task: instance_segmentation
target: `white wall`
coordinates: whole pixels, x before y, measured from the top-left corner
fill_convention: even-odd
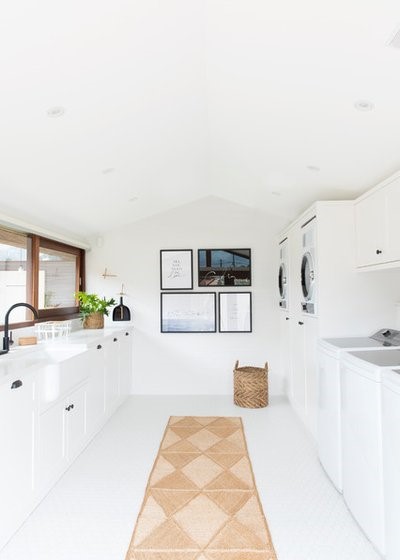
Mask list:
[[[198,201],[102,235],[102,247],[93,238],[92,249],[87,255],[87,289],[109,297],[116,297],[123,282],[128,295],[124,301],[131,309],[135,328],[134,343],[134,392],[138,394],[230,394],[232,390],[232,371],[236,358],[244,365],[263,365],[266,360],[270,365],[270,393],[283,393],[283,380],[280,375],[277,293],[277,261],[276,234],[283,225],[282,220],[215,197],[208,197]],[[159,267],[160,249],[194,249],[194,290],[202,291],[197,286],[197,248],[252,248],[252,287],[242,289],[253,293],[253,332],[239,334],[206,333],[160,334],[160,272]],[[101,274],[105,267],[118,277],[102,279]]]

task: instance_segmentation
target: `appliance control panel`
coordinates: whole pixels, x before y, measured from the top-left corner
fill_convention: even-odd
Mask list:
[[[393,329],[384,328],[376,332],[371,338],[381,343],[385,346],[400,346],[400,331]]]

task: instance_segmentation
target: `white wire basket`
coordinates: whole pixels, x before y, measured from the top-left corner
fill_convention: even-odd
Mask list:
[[[37,324],[36,330],[39,340],[45,340],[54,339],[63,336],[67,336],[71,331],[72,321],[68,320],[66,321],[49,321]]]

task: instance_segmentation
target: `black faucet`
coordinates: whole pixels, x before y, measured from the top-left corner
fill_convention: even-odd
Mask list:
[[[31,305],[27,303],[16,303],[10,307],[6,313],[4,323],[3,349],[0,351],[0,355],[10,352],[9,351],[10,340],[9,335],[9,316],[12,310],[18,307],[25,307],[31,310],[37,320],[39,317],[37,310]]]

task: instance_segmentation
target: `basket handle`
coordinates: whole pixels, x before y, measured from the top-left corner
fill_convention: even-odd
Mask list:
[[[265,362],[265,369],[267,373],[268,371],[268,362]]]
[[[234,367],[235,371],[239,366],[239,360],[236,360],[236,362]]]

